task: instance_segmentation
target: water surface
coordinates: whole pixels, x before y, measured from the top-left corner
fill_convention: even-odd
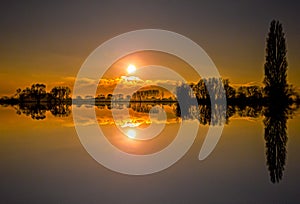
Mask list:
[[[204,117],[200,117],[198,135],[192,147],[185,156],[172,166],[164,171],[144,176],[133,176],[120,174],[107,169],[96,162],[86,151],[81,144],[75,130],[71,113],[65,114],[56,114],[58,112],[42,111],[43,119],[38,120],[31,116],[40,112],[16,114],[18,107],[0,107],[1,154],[1,181],[0,188],[3,196],[0,201],[10,203],[29,201],[33,203],[84,203],[208,203],[295,203],[300,202],[298,191],[300,164],[299,150],[300,142],[298,135],[300,131],[299,123],[300,119],[297,111],[288,116],[284,114],[277,118],[272,115],[268,115],[266,108],[231,108],[222,136],[213,152],[203,161],[198,160],[199,152],[212,118],[207,122]],[[160,121],[150,121],[148,113],[153,104],[132,104],[130,108],[131,119],[126,120],[114,121],[111,116],[111,110],[115,108],[119,110],[126,108],[107,105],[91,106],[86,105],[69,107],[67,109],[76,108],[84,110],[90,108],[95,108],[98,123],[111,143],[126,152],[134,154],[147,154],[155,152],[171,143],[175,136],[182,120],[182,116],[176,112],[176,104],[157,104],[166,111],[168,116],[165,128],[161,134],[148,142],[142,141],[136,141],[130,137],[122,135],[116,126],[122,126],[130,129],[135,123],[140,127],[147,127],[150,123]],[[266,129],[281,133],[276,136],[266,136]],[[88,117],[82,119],[82,125],[88,125],[93,122]],[[286,133],[283,124],[287,126]],[[266,118],[272,122],[267,123]]]

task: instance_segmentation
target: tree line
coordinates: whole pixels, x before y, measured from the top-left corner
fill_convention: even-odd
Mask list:
[[[0,103],[3,104],[34,103],[38,104],[45,103],[55,104],[66,103],[71,104],[71,90],[69,87],[65,86],[57,86],[53,88],[52,88],[50,92],[46,92],[46,86],[45,84],[35,83],[37,84],[32,84],[31,87],[27,87],[23,89],[19,88],[17,89],[15,94],[13,96],[0,98]]]
[[[274,95],[269,93],[270,86],[265,86],[265,87],[254,85],[246,86],[242,86],[235,88],[230,84],[228,79],[216,78],[209,78],[207,79],[200,79],[197,83],[183,84],[179,85],[176,89],[176,94],[177,98],[184,99],[187,101],[192,98],[196,98],[199,104],[210,104],[212,99],[215,103],[225,98],[229,104],[244,104],[242,103],[251,104],[257,103],[263,105],[271,102],[271,98],[275,98],[282,103],[282,99],[284,99],[289,103],[299,103],[300,99],[299,95],[296,90],[292,85],[288,85],[285,89],[283,94]],[[224,89],[224,94],[221,93]]]
[[[198,83],[193,83],[188,86],[184,84],[177,88],[177,96],[183,95],[190,98],[194,95],[200,103],[209,103],[213,101],[216,102],[226,97],[228,103],[234,103],[238,104],[245,103],[249,104],[256,103],[268,105],[282,105],[296,103],[300,103],[300,98],[294,86],[287,82],[287,71],[288,63],[286,58],[287,52],[285,36],[282,25],[279,21],[273,20],[270,25],[270,29],[266,41],[266,55],[265,57],[263,87],[257,86],[241,86],[236,89],[230,85],[228,79],[214,78],[204,79],[200,79]],[[192,92],[188,89],[192,88]]]

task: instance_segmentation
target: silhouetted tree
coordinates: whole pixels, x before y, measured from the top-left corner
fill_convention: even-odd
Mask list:
[[[21,93],[19,94],[19,98],[21,102],[22,102],[28,98],[29,97],[30,97],[31,92],[30,88],[26,87],[28,88],[23,89]]]
[[[32,84],[31,88],[28,87],[21,91],[21,89],[17,89],[15,96],[18,97],[21,102],[27,102],[31,101],[31,102],[35,101],[36,103],[40,103],[41,99],[44,99],[42,98],[46,97],[46,85],[37,83],[38,84]]]
[[[223,82],[221,78],[207,78],[209,79],[204,79],[205,85],[207,89],[209,96],[210,100],[212,100],[211,103],[212,103],[219,100],[227,96],[223,94],[222,93],[222,89],[224,88],[223,86]]]
[[[107,100],[111,100],[113,95],[112,94],[108,94],[106,98]]]
[[[266,61],[264,67],[265,74],[264,81],[265,86],[264,90],[267,97],[271,99],[272,103],[280,101],[287,100],[288,99],[287,94],[287,86],[288,88],[287,79],[287,68],[288,64],[286,58],[286,44],[283,29],[281,24],[277,21],[273,20],[270,26],[270,30],[267,38],[266,53]]]
[[[261,100],[263,96],[263,91],[261,87],[257,86],[242,86],[238,88],[237,92],[237,96],[236,96],[240,103],[255,103],[259,102],[260,98]]]
[[[42,84],[33,84],[31,87],[31,94],[32,98],[36,99],[37,103],[39,103],[42,98],[46,96],[46,85]]]
[[[14,96],[14,97],[19,98],[20,98],[20,95],[22,91],[19,87],[16,91],[15,95]]]
[[[199,102],[205,103],[214,102],[226,98],[224,97],[230,98],[234,98],[235,94],[235,90],[233,87],[229,86],[229,80],[227,79],[223,80],[220,78],[211,77],[213,78],[208,78],[200,79],[197,84],[194,84],[191,86],[195,95]],[[224,89],[225,93],[223,95],[223,91]]]
[[[196,85],[195,83],[192,87],[193,90],[195,94],[197,99],[200,100],[201,100],[205,101],[209,99],[209,96],[208,91],[206,87],[205,83],[203,79],[200,79]]]
[[[57,100],[62,102],[63,101],[69,99],[70,99],[70,97],[71,91],[69,87],[61,86],[56,86],[58,87],[54,87],[50,92],[51,97]]]
[[[289,102],[292,103],[298,103],[299,97],[299,93],[297,93],[295,87],[292,85],[288,85],[287,90],[287,97],[289,98]]]
[[[229,81],[228,79],[224,79],[223,82],[223,84],[226,96],[227,99],[231,99],[235,98],[236,94],[236,90],[232,87],[229,85]]]

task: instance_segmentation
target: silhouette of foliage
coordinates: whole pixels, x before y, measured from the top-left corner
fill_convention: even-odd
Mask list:
[[[41,120],[46,118],[46,112],[49,111],[51,112],[53,116],[58,117],[66,117],[70,115],[71,113],[71,108],[69,104],[63,103],[56,104],[44,103],[20,103],[16,105],[15,104],[16,113],[19,115],[23,114],[27,116],[29,116],[33,119],[37,120]]]
[[[236,91],[233,87],[228,84],[230,84],[228,79],[224,79],[223,82],[223,84],[227,100],[230,100],[235,98],[236,96]]]
[[[38,120],[42,120],[46,118],[46,110],[47,110],[46,106],[38,104],[30,103],[22,103],[16,108],[17,110],[17,114],[21,115],[22,114],[26,114],[24,115],[29,116],[33,119]]]
[[[67,116],[71,113],[70,106],[72,102],[70,96],[71,90],[67,87],[54,87],[48,94],[46,91],[46,85],[37,83],[31,86],[24,89],[17,89],[15,94],[11,97],[4,97],[0,99],[0,104],[7,105],[11,105],[15,107],[17,111],[17,114],[24,114],[31,117],[32,119],[41,120],[46,118],[46,111],[50,111],[54,116],[62,117]]]
[[[38,103],[46,97],[46,86],[43,84],[36,83],[38,84],[32,84],[31,88],[28,87],[21,91],[21,89],[17,89],[15,96],[17,96],[21,102],[30,102],[35,101]]]
[[[288,95],[287,72],[287,68],[288,64],[286,58],[286,44],[283,29],[281,23],[278,21],[273,20],[270,26],[270,30],[267,38],[266,53],[266,61],[264,67],[265,75],[264,82],[265,86],[264,91],[266,95],[269,99],[278,99],[274,101],[272,100],[268,100],[273,102],[283,102],[288,99]]]
[[[285,163],[287,151],[286,149],[287,139],[288,141],[287,132],[288,106],[283,105],[279,106],[275,105],[276,106],[272,105],[266,108],[264,121],[265,129],[266,153],[267,163],[270,174],[270,178],[272,183],[278,182],[282,179]]]
[[[230,83],[228,79],[216,78],[208,78],[200,79],[197,83],[185,84],[179,84],[176,88],[176,99],[172,98],[164,98],[164,92],[160,92],[158,89],[142,90],[136,92],[131,96],[125,96],[121,93],[115,95],[109,94],[105,95],[101,94],[96,97],[88,96],[84,98],[78,97],[72,100],[70,96],[71,92],[70,87],[60,86],[54,87],[48,94],[46,91],[46,85],[38,83],[24,89],[17,89],[15,94],[11,97],[4,97],[0,98],[0,104],[4,106],[14,106],[18,114],[24,114],[36,120],[42,120],[46,118],[46,112],[49,111],[55,116],[60,117],[70,116],[71,112],[71,104],[79,106],[84,104],[89,107],[97,106],[100,109],[117,109],[130,108],[134,111],[140,113],[148,113],[154,107],[158,105],[161,107],[169,106],[169,110],[173,110],[175,117],[185,120],[198,120],[201,125],[223,125],[225,120],[228,124],[231,117],[236,114],[240,117],[246,117],[257,118],[264,115],[264,137],[266,144],[266,161],[270,175],[270,180],[274,183],[279,182],[282,178],[286,160],[287,151],[286,147],[288,139],[287,130],[287,120],[299,107],[300,101],[300,97],[295,88],[287,83],[287,69],[288,65],[286,57],[287,52],[284,32],[280,22],[273,20],[270,25],[270,29],[266,41],[266,54],[264,68],[265,77],[263,81],[264,87],[256,86],[242,86],[235,88]],[[228,100],[226,105],[218,102],[226,99]],[[224,87],[225,95],[221,91]],[[130,102],[127,105],[124,101]]]
[[[200,79],[197,84],[191,84],[191,86],[198,101],[198,102],[203,103],[207,103],[211,101],[209,100],[218,101],[225,98],[225,97],[230,98],[234,98],[235,96],[235,89],[229,85],[229,79],[223,80],[221,78],[217,78],[211,77],[213,78],[208,78]],[[226,95],[222,94],[222,88],[224,89]]]
[[[65,101],[70,100],[70,96],[71,92],[70,88],[65,86],[59,86],[52,88],[52,89],[49,94],[52,101],[57,102],[61,102]]]
[[[270,30],[267,38],[266,53],[265,72],[264,85],[265,83],[264,91],[267,98],[267,106],[264,114],[265,118],[264,120],[265,130],[266,151],[267,163],[270,174],[270,178],[272,183],[278,182],[282,179],[285,163],[287,150],[286,149],[286,144],[288,139],[287,134],[287,120],[292,111],[291,105],[294,101],[293,97],[297,95],[292,86],[287,84],[287,74],[286,45],[282,25],[277,21],[273,20],[270,26]]]
[[[50,111],[54,116],[59,117],[66,117],[70,115],[71,113],[70,105],[69,104],[61,103],[59,104],[51,105],[49,108]]]

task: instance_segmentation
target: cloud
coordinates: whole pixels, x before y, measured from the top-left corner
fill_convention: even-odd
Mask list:
[[[262,82],[252,81],[253,82],[241,83],[230,83],[231,86],[235,88],[238,88],[242,86],[247,86],[245,87],[250,86],[258,86],[262,87],[263,85],[263,83]]]
[[[79,94],[82,98],[88,95],[93,95],[90,90],[93,90],[97,86],[97,91],[96,95],[102,94],[106,95],[110,93],[132,95],[135,90],[152,85],[153,86],[163,87],[166,89],[170,90],[170,92],[174,92],[175,88],[179,81],[169,80],[143,80],[138,77],[134,76],[123,76],[113,79],[100,79],[98,84],[98,80],[87,78],[81,78],[76,80],[76,84],[78,89],[76,92],[76,96],[72,96],[76,98]],[[67,77],[66,80],[71,81],[76,79],[72,77]]]

